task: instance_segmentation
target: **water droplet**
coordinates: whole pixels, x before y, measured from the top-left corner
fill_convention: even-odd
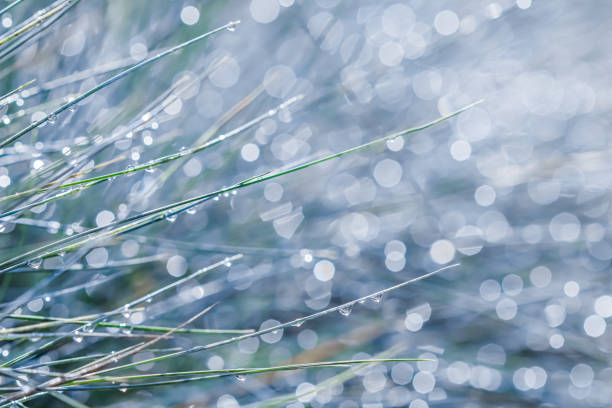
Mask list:
[[[242,374],[239,374],[235,376],[236,380],[238,380],[240,382],[245,382],[247,378],[247,376]]]
[[[277,112],[277,109],[272,109],[268,111],[268,115],[270,116],[274,116]]]
[[[48,122],[52,125],[56,123],[57,119],[57,115],[52,113],[48,117]]]
[[[34,269],[38,269],[41,267],[42,263],[42,258],[36,258],[28,261],[27,264],[28,266]]]
[[[230,267],[232,266],[232,263],[228,261],[226,263],[225,261],[225,266]]]
[[[129,165],[126,167],[126,171],[130,172],[134,171],[135,167],[133,165]]]
[[[236,20],[238,21],[233,21],[228,24],[226,28],[227,28],[228,31],[233,32],[236,30],[236,27],[239,23],[240,25],[240,20]]]
[[[291,326],[299,328],[300,327],[303,325],[304,321],[300,321],[295,323]]]
[[[132,333],[133,328],[132,326],[122,325],[123,326],[121,330],[123,334],[128,334],[128,335]]]
[[[128,319],[130,318],[132,313],[130,309],[129,310],[129,305],[126,304],[123,308],[122,314],[124,317],[124,318]]]
[[[148,297],[150,298],[146,299],[146,303],[150,303],[148,304],[152,303],[152,297]]]
[[[119,325],[121,332],[125,333],[125,330],[128,330],[128,325],[125,323],[120,323]],[[130,332],[126,333],[126,334],[130,334],[128,333]]]
[[[73,114],[76,110],[76,105],[71,105],[68,109],[70,113],[71,111]]]
[[[94,331],[94,327],[93,324],[89,323],[83,327],[83,331],[88,333],[92,333]]]
[[[191,215],[196,214],[197,211],[195,207],[193,207],[188,209],[187,208],[186,213]]]
[[[229,194],[230,193],[227,192],[223,193],[223,196],[227,198],[228,196],[229,198]]]
[[[154,167],[149,167],[145,168],[145,171],[149,173],[152,173],[156,171],[156,168]],[[152,162],[151,162],[148,164],[152,164]]]
[[[4,223],[0,223],[0,233],[4,232],[6,229],[6,224]]]
[[[351,314],[353,306],[353,304],[349,304],[341,306],[338,310],[339,312],[339,313],[344,316],[348,316]]]
[[[81,336],[75,335],[74,337],[73,335],[73,340],[78,343],[81,343],[83,341],[83,337]]]
[[[370,297],[370,298],[373,302],[378,303],[380,303],[382,299],[382,294],[375,294]]]
[[[167,213],[166,211],[165,217],[167,221],[172,223],[176,221],[177,218],[177,214],[173,213],[169,211]]]
[[[63,155],[68,156],[71,154],[71,148],[68,146],[64,146],[66,147],[63,147],[61,151]]]
[[[49,303],[51,301],[51,297],[49,296],[47,296],[44,298],[45,302]]]
[[[123,387],[119,388],[119,391],[123,393],[127,392],[127,385],[129,384],[125,383],[122,383],[119,385]]]

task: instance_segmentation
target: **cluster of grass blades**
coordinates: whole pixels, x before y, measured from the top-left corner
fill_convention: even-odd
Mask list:
[[[336,153],[315,155],[307,160],[282,167],[263,169],[246,177],[237,177],[231,184],[175,201],[167,199],[165,204],[89,228],[74,228],[64,237],[37,243],[12,243],[13,248],[0,261],[0,274],[3,284],[0,314],[0,343],[11,346],[2,348],[0,407],[21,407],[48,397],[72,407],[87,407],[70,393],[80,391],[126,391],[219,380],[230,376],[242,381],[245,377],[279,372],[334,367],[348,369],[304,393],[310,393],[348,380],[367,367],[392,362],[424,361],[420,359],[395,357],[403,348],[384,350],[375,358],[345,359],[236,368],[165,371],[144,374],[133,370],[143,366],[173,361],[282,330],[291,331],[305,323],[336,312],[347,317],[354,307],[367,301],[379,302],[384,295],[458,265],[450,265],[337,305],[264,328],[197,328],[192,325],[213,313],[217,304],[204,299],[201,310],[180,324],[132,323],[129,319],[176,295],[176,291],[216,276],[222,268],[241,261],[245,255],[239,250],[217,250],[222,257],[193,272],[140,292],[126,302],[111,298],[112,307],[106,311],[65,317],[25,313],[25,306],[42,304],[48,300],[95,288],[99,285],[124,279],[127,267],[147,269],[152,264],[168,260],[168,254],[133,259],[128,262],[111,262],[97,269],[111,270],[113,274],[89,279],[85,274],[96,273],[96,267],[84,268],[80,262],[92,249],[121,244],[136,231],[192,211],[210,201],[265,182],[306,172],[309,168],[423,131],[452,118],[481,102],[475,102],[449,114],[415,127],[399,130]],[[221,57],[206,69],[201,70],[190,80],[177,82],[136,114],[118,131],[87,138],[68,147],[70,154],[51,161],[13,181],[7,194],[0,197],[0,231],[10,234],[16,226],[50,229],[59,228],[47,220],[36,220],[37,209],[81,200],[88,191],[114,183],[130,183],[130,176],[160,170],[153,184],[140,193],[146,198],[159,191],[184,162],[211,149],[223,147],[263,122],[299,105],[305,97],[301,94],[294,95],[229,131],[219,130],[263,93],[259,85],[204,132],[191,147],[164,154],[143,164],[130,165],[100,174],[128,160],[125,154],[101,162],[97,158],[118,141],[155,126],[163,120],[164,110],[196,82],[208,77],[228,61]],[[121,70],[82,93],[71,94],[60,104],[54,103],[45,115],[23,126],[25,116],[12,109],[14,104],[50,89],[35,78],[11,90],[4,91],[0,104],[6,119],[0,147],[4,156],[17,156],[26,138],[35,144],[42,135],[38,130],[61,119],[83,101],[122,81],[134,73],[221,33],[235,31],[240,21],[233,21],[152,55],[133,65],[115,64],[107,70],[96,69],[61,79],[62,85]],[[79,0],[58,0],[15,26],[0,36],[0,61],[9,58],[39,36],[78,4]],[[270,398],[256,406],[284,406],[302,395]],[[189,337],[196,345],[177,342],[178,347],[165,347],[178,336]],[[24,4],[18,0],[5,6],[0,15]],[[26,275],[29,285],[11,288]],[[137,361],[129,360],[146,351],[149,357]],[[91,348],[65,347],[70,344],[83,345],[90,341]],[[113,342],[112,351],[105,352],[104,341]],[[60,289],[51,289],[54,283],[70,282]],[[161,310],[161,321],[169,321]],[[82,278],[68,279],[73,273]],[[12,296],[5,296],[9,288]]]

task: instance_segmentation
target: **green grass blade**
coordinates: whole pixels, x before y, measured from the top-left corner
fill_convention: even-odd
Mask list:
[[[216,33],[226,29],[235,27],[239,21],[229,23],[198,36],[158,54],[135,65],[113,76],[100,84],[77,96],[72,100],[62,105],[51,113],[40,119],[32,123],[20,131],[0,142],[0,148],[6,146],[32,130],[47,122],[51,118],[56,116],[102,89],[112,84],[122,78],[139,69],[165,57],[177,51],[200,41]],[[0,40],[0,45],[4,44],[1,38]]]

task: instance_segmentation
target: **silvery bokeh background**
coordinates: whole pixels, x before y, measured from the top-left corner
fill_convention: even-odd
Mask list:
[[[380,302],[357,303],[348,317],[335,313],[304,324],[176,361],[142,367],[150,372],[228,367],[262,367],[289,362],[363,358],[400,346],[398,356],[428,358],[433,362],[376,364],[345,383],[288,403],[292,407],[362,407],[612,406],[612,334],[606,325],[612,314],[612,289],[608,280],[612,250],[609,224],[611,184],[609,138],[611,50],[609,42],[611,4],[605,1],[480,0],[466,1],[360,1],[314,0],[182,1],[135,0],[131,1],[83,1],[3,63],[1,88],[7,91],[33,78],[38,81],[4,114],[4,137],[120,70],[160,51],[233,20],[242,20],[234,31],[225,30],[116,83],[1,151],[0,186],[5,194],[23,190],[22,180],[31,173],[95,148],[96,138],[120,134],[129,123],[147,114],[148,105],[179,81],[192,80],[191,84],[151,122],[92,157],[95,175],[134,166],[193,145],[232,107],[244,103],[216,132],[224,134],[299,94],[304,98],[224,143],[183,159],[169,177],[160,177],[172,165],[120,177],[23,214],[21,218],[5,224],[0,239],[3,258],[89,228],[228,185],[265,172],[340,151],[399,130],[424,123],[483,98],[484,102],[458,117],[421,132],[210,201],[196,210],[108,241],[74,262],[77,266],[27,305],[23,313],[69,317],[108,310],[185,274],[241,251],[245,258],[158,299],[144,312],[127,317],[131,322],[175,326],[214,301],[220,304],[194,326],[204,328],[256,329],[338,305],[458,261],[460,266],[385,295]],[[188,406],[237,407],[306,390],[345,369],[325,368],[272,376],[250,376],[244,381],[229,378],[125,393],[81,391],[69,394],[91,406]],[[111,350],[131,340],[84,340],[55,349],[53,358]],[[5,283],[4,302],[14,299],[41,277],[41,273],[24,273]],[[34,13],[41,4],[29,1],[1,17],[5,30]],[[169,346],[190,347],[208,340],[181,334]],[[4,358],[34,345],[6,342]],[[63,294],[55,291],[93,281],[97,284]],[[47,259],[40,272],[58,267]]]

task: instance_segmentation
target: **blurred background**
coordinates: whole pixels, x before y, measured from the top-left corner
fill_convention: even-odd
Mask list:
[[[30,260],[2,274],[1,293],[4,310],[31,288],[60,269],[66,271],[28,297],[16,313],[69,318],[108,311],[239,252],[245,256],[155,297],[145,309],[111,318],[128,329],[99,328],[101,332],[122,333],[139,324],[175,327],[214,302],[219,305],[189,326],[204,329],[261,329],[348,302],[454,263],[461,264],[352,308],[222,347],[132,369],[136,373],[271,366],[289,363],[372,358],[382,354],[432,360],[369,365],[340,383],[303,393],[348,369],[324,368],[214,380],[123,392],[82,390],[66,393],[87,406],[232,408],[243,406],[333,407],[606,407],[612,405],[612,332],[606,326],[612,313],[610,207],[610,89],[612,67],[608,2],[520,0],[426,1],[253,0],[237,1],[81,1],[71,3],[53,24],[42,23],[22,45],[1,44],[0,82],[3,94],[33,79],[37,81],[15,94],[2,108],[2,138],[8,137],[119,72],[162,51],[232,21],[242,21],[130,74],[63,112],[0,150],[0,194],[7,196],[56,180],[61,174],[89,178],[136,167],[228,134],[218,144],[153,168],[121,175],[2,220],[0,239],[2,262],[44,245],[178,201],[215,191],[252,177],[345,150],[397,131],[426,123],[483,98],[484,102],[459,116],[427,129],[306,169],[220,195],[186,211],[58,257]],[[129,337],[87,337],[66,342],[29,361],[35,363],[116,350],[139,341]],[[0,16],[5,34],[44,7],[63,3],[26,0]],[[1,342],[3,362],[40,345],[43,340],[32,337]],[[162,346],[186,349],[228,337],[176,334]],[[2,213],[33,203],[21,198],[0,202]],[[64,406],[57,400],[40,398],[27,406]],[[6,329],[24,323],[7,317],[1,323]],[[135,354],[134,362],[153,357],[154,351]],[[257,118],[246,130],[230,133]]]

